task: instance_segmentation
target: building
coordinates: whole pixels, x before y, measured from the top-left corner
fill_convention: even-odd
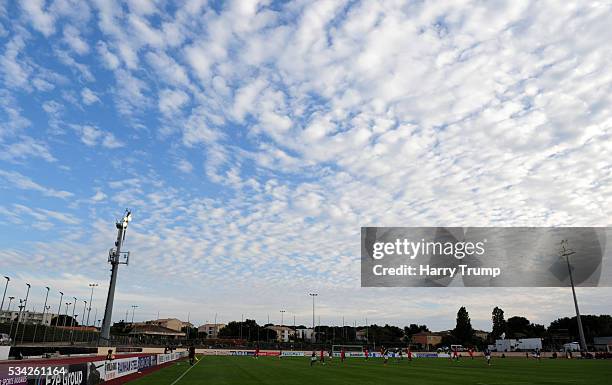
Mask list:
[[[362,328],[364,329],[360,329],[356,330],[356,340],[358,341],[362,341],[367,342],[368,333],[367,328]]]
[[[443,334],[441,333],[427,332],[423,331],[418,333],[413,334],[411,340],[413,344],[418,344],[422,345],[425,349],[429,350],[429,349],[438,345],[442,343]]]
[[[542,338],[525,338],[523,339],[500,339],[496,340],[495,345],[495,350],[498,352],[527,351],[531,351],[537,349],[542,349]]]
[[[0,311],[0,323],[6,323],[17,322],[18,316],[20,323],[32,324],[45,325],[50,326],[51,320],[57,316],[56,314],[52,313],[46,313],[27,311],[22,312],[20,316],[19,311],[10,310],[12,311],[2,310],[4,311]]]
[[[599,351],[603,351],[612,352],[612,336],[607,336],[609,337],[594,337],[594,344],[595,350]]]
[[[179,332],[181,332],[184,327],[194,327],[190,322],[185,322],[180,320],[176,318],[168,318],[164,319],[160,319],[148,321],[140,324],[152,325],[156,325]]]
[[[198,334],[202,333],[206,333],[206,338],[210,338],[214,339],[218,338],[218,334],[220,330],[224,328],[227,325],[222,323],[218,323],[216,324],[204,324],[198,327]]]
[[[277,342],[289,342],[290,338],[291,337],[295,335],[295,331],[291,328],[286,326],[274,325],[270,325],[272,326],[268,326],[265,328],[275,331],[277,334],[277,339],[276,337]]]
[[[474,333],[475,337],[482,339],[484,341],[486,341],[490,333],[482,330],[474,330]]]
[[[297,328],[295,331],[296,338],[299,340],[308,341],[313,341],[314,335],[315,337],[314,330],[311,328]]]
[[[168,339],[173,339],[185,337],[187,333],[176,331],[176,330],[154,324],[135,324],[132,329],[129,333],[130,336],[139,336],[154,337]]]

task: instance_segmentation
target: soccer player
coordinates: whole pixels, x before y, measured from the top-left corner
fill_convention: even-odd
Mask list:
[[[342,364],[345,360],[345,352],[344,348],[341,349],[340,357]]]
[[[368,348],[365,348],[364,350],[365,360],[367,361],[369,356],[369,352]]]
[[[397,351],[397,359],[398,357],[397,361],[400,362],[403,360],[403,352],[401,348],[398,348]]]
[[[491,366],[491,353],[488,347],[486,349],[485,347],[484,353],[485,359],[486,357],[487,365]]]
[[[410,347],[408,347],[407,350],[407,356],[409,361],[412,361],[412,352]]]
[[[195,362],[195,346],[191,345],[193,346],[190,346],[188,352],[189,362],[191,366],[193,366]]]
[[[311,355],[310,364],[311,367],[315,364],[317,360],[316,356],[316,352],[313,350]]]
[[[389,352],[388,350],[383,348],[382,350],[383,354],[384,361],[384,365],[387,365],[389,356]]]
[[[468,351],[469,355],[471,359],[474,359],[474,350],[473,348],[469,348]]]
[[[256,346],[254,357],[256,360],[259,356],[259,352],[260,352],[259,346]]]
[[[321,348],[320,353],[320,363],[324,365],[325,363],[325,352],[324,348]]]
[[[459,361],[459,357],[458,350],[459,349],[455,348],[453,350],[453,358],[457,361]]]
[[[541,353],[539,348],[536,348],[534,354],[535,358],[539,361],[541,360]]]

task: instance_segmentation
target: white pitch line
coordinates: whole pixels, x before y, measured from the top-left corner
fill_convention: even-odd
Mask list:
[[[201,359],[197,361],[196,362],[196,363],[188,368],[185,372],[178,377],[175,381],[170,384],[170,385],[174,385],[187,374],[187,372],[197,365],[201,360]]]

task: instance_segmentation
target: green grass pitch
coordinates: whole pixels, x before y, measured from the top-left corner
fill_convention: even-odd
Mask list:
[[[181,377],[189,367],[188,363],[180,362],[151,374],[133,381],[128,385],[243,385],[247,384],[290,385],[352,385],[435,384],[454,385],[473,384],[483,385],[570,384],[601,385],[612,384],[612,360],[558,360],[544,359],[540,361],[516,358],[494,359],[491,366],[487,366],[483,358],[463,359],[458,362],[452,362],[447,359],[423,358],[397,363],[391,360],[385,367],[381,359],[371,359],[367,361],[357,358],[348,359],[343,364],[336,358],[324,365],[318,364],[310,368],[309,357],[290,358],[264,357],[257,359],[251,357],[205,356],[194,367]]]

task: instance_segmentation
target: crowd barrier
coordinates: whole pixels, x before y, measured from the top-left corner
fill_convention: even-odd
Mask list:
[[[104,360],[99,357],[79,358],[62,358],[47,360],[30,360],[8,361],[0,363],[0,385],[88,385],[99,384],[116,379],[186,357],[186,351],[163,354],[147,354],[131,355],[127,357],[121,357],[111,360]]]

